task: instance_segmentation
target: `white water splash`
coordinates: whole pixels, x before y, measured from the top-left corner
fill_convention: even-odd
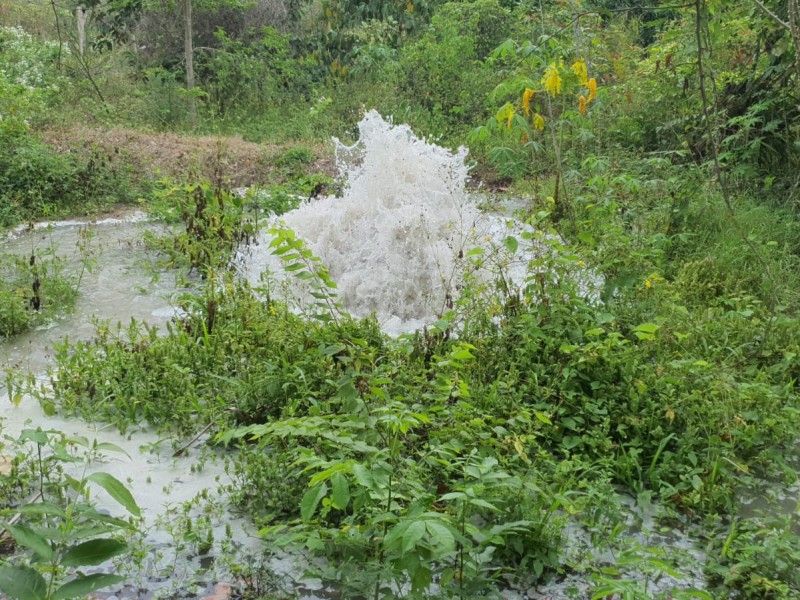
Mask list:
[[[472,248],[481,247],[501,256],[507,279],[520,282],[525,278],[527,260],[513,262],[503,247],[505,236],[523,231],[517,224],[511,232],[503,218],[482,213],[465,191],[469,168],[465,163],[467,151],[464,147],[454,153],[416,137],[407,125],[393,126],[374,111],[369,111],[359,125],[360,141],[348,148],[337,141],[337,162],[348,183],[342,198],[331,197],[308,202],[281,217],[282,222],[296,233],[321,260],[338,286],[339,300],[352,315],[362,317],[375,313],[384,330],[396,334],[417,329],[441,316],[457,297],[470,264],[465,258]],[[274,276],[282,272],[280,260],[271,254],[269,234],[263,234],[257,246],[248,248],[240,263],[243,275],[254,285],[258,285],[261,274],[265,269]],[[490,279],[493,274],[483,273],[482,279]]]

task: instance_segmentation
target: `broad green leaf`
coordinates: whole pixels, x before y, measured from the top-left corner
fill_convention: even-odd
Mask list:
[[[121,447],[115,444],[108,442],[100,442],[95,447],[96,450],[104,451],[108,451],[115,452],[129,456],[127,452]]]
[[[125,485],[111,475],[103,472],[97,472],[88,476],[87,480],[91,481],[99,485],[108,492],[111,497],[123,506],[129,512],[137,517],[141,517],[141,512],[132,495]]]
[[[676,600],[689,599],[710,600],[714,600],[713,595],[706,591],[692,588],[692,589],[681,590],[674,592],[674,597]]]
[[[680,578],[681,574],[676,570],[674,566],[668,563],[667,561],[652,557],[646,559],[648,564],[653,566],[660,570],[663,573],[675,578]]]
[[[368,489],[372,488],[373,482],[374,480],[371,471],[365,466],[361,464],[355,464],[352,468],[352,472],[360,486]]]
[[[383,540],[384,547],[390,552],[397,552],[401,550],[400,543],[406,530],[410,525],[410,521],[401,521],[389,529]]]
[[[304,520],[309,520],[315,512],[317,507],[322,499],[326,496],[328,489],[327,484],[323,483],[323,484],[309,489],[304,495],[301,501],[301,518]]]
[[[445,556],[450,554],[455,551],[456,544],[454,535],[446,525],[435,521],[429,520],[425,522],[426,528],[430,535],[435,545],[440,549],[439,556]]]
[[[0,567],[0,591],[17,600],[43,600],[47,593],[47,586],[45,581],[41,575],[33,569],[28,567]]]
[[[507,236],[504,241],[504,245],[511,254],[516,254],[518,247],[518,240],[513,236]]]
[[[91,538],[113,533],[119,530],[119,526],[105,525],[98,525],[100,526],[86,527],[87,528],[81,527],[63,535],[59,539],[60,541],[69,542],[74,542],[80,540]],[[131,528],[131,524],[127,523],[124,525],[128,528]]]
[[[402,550],[402,554],[405,554],[414,548],[419,540],[421,540],[427,530],[425,521],[421,520],[417,520],[410,524],[405,531],[403,535]]]
[[[116,556],[126,552],[129,549],[126,543],[113,539],[96,539],[81,543],[68,549],[61,559],[62,564],[69,567],[91,566],[98,565]]]
[[[661,327],[657,325],[652,323],[643,323],[635,328],[634,331],[637,332],[652,334],[656,333]]]
[[[63,585],[53,593],[52,600],[63,600],[71,598],[84,597],[96,590],[123,582],[124,578],[118,575],[104,574],[92,574],[85,576],[79,577]]]
[[[349,485],[346,477],[340,473],[335,473],[331,480],[332,488],[332,499],[334,507],[340,510],[344,510],[348,506],[350,499],[350,494]]]
[[[499,510],[497,507],[485,500],[478,498],[473,498],[469,500],[469,504],[473,506],[477,506],[483,508],[493,511],[498,512]]]
[[[24,504],[14,509],[15,512],[21,513],[24,515],[52,515],[58,517],[66,517],[66,515],[61,507],[54,504],[50,504],[49,502],[38,502],[34,504]]]
[[[451,353],[450,358],[454,360],[463,362],[471,359],[475,356],[466,348],[459,348]]]
[[[49,541],[28,527],[20,525],[9,525],[5,527],[12,536],[17,544],[26,548],[34,552],[48,562],[53,556],[53,551]]]
[[[451,492],[444,494],[440,496],[439,501],[456,500],[463,500],[468,496],[462,492],[458,491],[456,492]]]
[[[25,441],[32,441],[40,445],[45,445],[49,442],[49,438],[46,432],[39,430],[24,429],[21,433],[19,440],[24,442]]]
[[[329,479],[336,474],[349,469],[349,464],[346,462],[340,462],[314,475],[309,481],[309,486],[312,487]]]

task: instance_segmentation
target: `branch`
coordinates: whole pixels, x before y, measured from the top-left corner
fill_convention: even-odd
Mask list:
[[[579,13],[565,25],[558,29],[552,34],[548,36],[537,44],[531,47],[532,50],[540,48],[548,41],[556,37],[579,21],[584,17],[592,15],[601,17],[613,13],[617,13],[630,12],[638,10],[650,10],[654,11],[687,8],[693,6],[693,2],[690,1],[684,4],[680,4],[659,6],[641,6],[617,8],[613,9],[589,10]]]
[[[764,340],[768,339],[778,303],[777,284],[770,267],[746,232],[742,229],[735,215],[730,189],[720,163],[719,154],[719,147],[716,130],[712,129],[710,103],[706,87],[706,78],[710,77],[714,92],[715,113],[718,112],[716,92],[716,84],[714,80],[713,71],[706,73],[703,57],[705,49],[703,38],[704,23],[703,0],[695,0],[695,33],[697,48],[697,67],[699,82],[699,87],[702,103],[702,113],[707,141],[710,147],[712,157],[713,173],[719,186],[724,204],[727,209],[730,220],[742,239],[743,243],[747,246],[763,269],[764,273],[770,284],[770,290],[771,302],[769,308],[772,318],[768,320]]]
[[[785,22],[767,7],[763,3],[761,0],[752,0],[755,5],[763,12],[772,19],[784,29],[791,32],[791,28],[789,24]]]

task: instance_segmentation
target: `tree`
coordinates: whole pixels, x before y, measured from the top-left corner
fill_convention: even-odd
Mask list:
[[[788,0],[787,11],[787,20],[785,21],[779,17],[776,13],[771,10],[760,0],[752,0],[759,9],[767,15],[782,28],[786,30],[791,36],[795,52],[795,66],[798,86],[800,84],[800,0]]]

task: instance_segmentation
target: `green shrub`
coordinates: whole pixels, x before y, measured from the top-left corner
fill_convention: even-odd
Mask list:
[[[28,258],[0,254],[0,324],[0,338],[18,334],[69,311],[74,304],[77,294],[77,285],[75,280],[64,273],[64,261],[54,256],[40,256],[35,254]]]
[[[483,116],[487,114],[486,97],[497,82],[497,72],[483,61],[502,38],[509,14],[494,0],[477,0],[473,2],[445,4],[434,16],[429,30],[419,40],[404,47],[400,57],[400,90],[412,106],[418,106],[433,114],[441,117],[446,125],[466,125],[481,121]]]
[[[299,62],[291,56],[288,37],[281,34],[271,27],[265,27],[258,31],[251,31],[240,39],[233,39],[220,28],[215,35],[219,47],[210,52],[198,51],[197,70],[202,88],[208,95],[208,102],[215,115],[224,116],[232,112],[256,113],[283,101],[289,104],[294,96],[305,96],[309,90],[309,80]]]

